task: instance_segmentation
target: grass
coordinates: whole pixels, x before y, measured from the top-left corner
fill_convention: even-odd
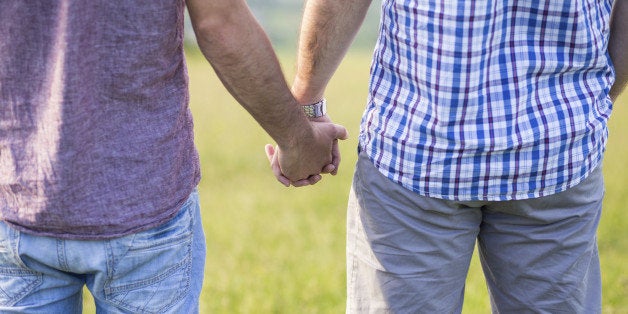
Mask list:
[[[201,303],[201,313],[343,313],[345,305],[345,207],[355,162],[358,128],[365,101],[370,57],[368,52],[352,51],[341,67],[327,90],[328,109],[332,118],[348,128],[351,138],[341,144],[343,160],[339,175],[326,178],[316,186],[300,189],[283,187],[276,182],[269,169],[262,145],[272,141],[254,121],[227,93],[199,53],[189,52],[188,60],[191,88],[191,106],[194,113],[196,140],[201,157],[203,179],[199,187],[207,242],[206,271]],[[628,278],[625,265],[628,258],[627,222],[624,218],[628,203],[628,170],[626,166],[628,125],[622,121],[628,118],[628,96],[617,103],[611,122],[611,133],[605,164],[607,191],[603,216],[599,232],[599,241],[603,271],[604,313],[628,313]],[[476,255],[473,259],[467,283],[463,313],[490,313],[490,307],[482,273]],[[281,61],[289,78],[293,72],[294,58],[282,56]],[[86,312],[93,311],[91,306],[86,305]]]

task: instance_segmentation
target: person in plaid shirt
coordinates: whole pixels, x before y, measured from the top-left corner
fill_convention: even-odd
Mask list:
[[[604,190],[601,166],[608,132],[607,125],[613,102],[626,83],[628,64],[626,59],[628,4],[625,0],[456,1],[434,0],[383,0],[380,29],[371,69],[370,88],[359,137],[359,156],[348,206],[347,267],[348,297],[347,312],[444,313],[461,312],[465,279],[476,240],[495,312],[514,313],[533,312],[597,313],[601,311],[601,286],[596,234]],[[301,33],[297,75],[292,89],[300,103],[312,103],[324,97],[325,86],[344,56],[367,11],[371,1],[310,0],[306,6]]]

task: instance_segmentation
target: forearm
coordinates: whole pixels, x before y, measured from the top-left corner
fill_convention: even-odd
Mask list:
[[[305,7],[300,36],[297,66],[297,74],[292,89],[295,96],[300,103],[308,103],[318,100],[323,97],[324,89],[345,55],[360,27],[368,10],[371,0],[308,0]]]
[[[233,96],[255,119],[274,140],[283,148],[295,145],[293,141],[303,137],[299,132],[311,132],[311,127],[298,106],[288,87],[276,56],[266,35],[242,0],[214,1],[208,8],[205,1],[188,1],[188,6],[200,49],[208,60],[227,89]]]
[[[616,0],[613,9],[613,13],[611,23],[610,39],[608,49],[615,68],[616,75],[616,79],[610,93],[611,98],[614,100],[618,97],[628,83],[628,0]]]

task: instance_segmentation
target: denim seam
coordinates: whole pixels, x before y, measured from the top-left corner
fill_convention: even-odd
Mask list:
[[[104,288],[105,296],[143,287],[160,281],[175,273],[178,270],[184,268],[187,275],[185,285],[186,289],[183,291],[167,305],[157,310],[157,312],[162,312],[174,306],[183,298],[184,298],[189,290],[190,285],[191,263],[192,256],[191,251],[191,243],[186,245],[187,249],[187,256],[186,258],[159,275],[145,280],[135,282],[130,284],[114,287],[111,286],[111,279],[106,283]],[[107,302],[133,311],[137,313],[153,313],[127,302],[120,301],[116,301],[109,297],[106,297]]]
[[[57,260],[58,258],[59,266],[60,270],[67,271],[69,271],[69,267],[67,262],[67,258],[65,248],[65,244],[66,244],[65,240],[61,239],[57,239],[56,242]]]
[[[142,287],[156,283],[168,277],[184,266],[190,259],[189,255],[183,260],[167,269],[167,270],[156,276],[146,279],[134,282],[133,283],[119,286],[111,286],[109,285],[105,287],[105,293],[110,294],[114,294],[123,291],[130,290]]]
[[[362,230],[361,222],[359,222],[361,219],[360,209],[362,206],[360,203],[360,199],[358,196],[359,190],[361,190],[363,185],[362,176],[360,172],[360,166],[356,167],[354,183],[354,194],[355,199],[353,200],[356,204],[357,208],[351,210],[355,210],[354,217],[354,221],[352,222],[355,226],[354,227],[353,244],[351,249],[352,259],[350,285],[354,290],[357,280],[357,270],[359,262],[358,261],[357,250],[359,233],[364,230]],[[353,304],[352,302],[348,302],[347,311],[349,314],[357,310],[353,308]],[[347,291],[348,297],[355,298],[355,293],[352,289],[351,291]]]
[[[0,273],[11,275],[22,275],[20,276],[28,275],[32,276],[33,280],[18,292],[11,298],[8,298],[12,305],[16,303],[36,287],[42,284],[42,275],[39,273],[29,269],[20,258],[19,253],[20,232],[15,230],[12,228],[7,226],[9,232],[11,253],[18,266],[22,269],[0,269]]]
[[[193,228],[195,221],[190,201],[186,201],[184,207],[180,210],[184,210],[189,219],[188,228],[191,232],[187,234],[190,240],[186,245],[186,258],[156,276],[143,280],[134,282],[130,284],[118,286],[112,286],[113,278],[117,262],[113,253],[113,249],[110,241],[107,242],[108,251],[107,272],[108,278],[104,285],[105,300],[109,303],[117,307],[121,307],[137,313],[153,313],[141,307],[136,306],[127,302],[114,300],[110,295],[139,288],[158,282],[174,274],[179,270],[184,269],[185,277],[185,290],[181,291],[176,298],[163,307],[155,310],[160,313],[175,306],[180,300],[184,298],[190,289],[192,262],[192,244],[194,233]],[[186,241],[182,241],[186,237],[182,237],[174,242],[170,242],[171,245],[177,245]]]
[[[150,243],[150,248],[156,249],[162,246],[174,246],[185,242],[191,235],[192,237],[193,216],[188,208],[184,214],[188,216],[187,218],[190,222],[188,227],[191,232],[181,234],[176,238],[171,238],[163,240]],[[139,251],[143,251],[147,249],[146,247],[135,247],[128,247],[128,252]],[[171,219],[174,219],[180,215],[178,214]],[[191,207],[186,204],[187,208]],[[158,228],[158,226],[154,228]]]
[[[187,260],[189,260],[189,263],[187,263],[186,269],[185,273],[188,274],[185,278],[186,278],[186,282],[185,286],[186,288],[185,292],[179,294],[179,296],[175,299],[170,304],[165,306],[159,310],[159,312],[163,312],[173,307],[189,293],[191,284],[191,278],[192,262],[193,264],[192,257],[192,244],[191,242],[187,245],[189,254]]]
[[[200,221],[198,222],[195,221],[195,216],[192,209],[192,204],[187,203],[191,203],[192,197],[189,197],[185,205],[186,211],[189,216],[189,223],[188,227],[191,232],[190,239],[187,245],[187,256],[186,260],[190,261],[187,263],[185,272],[188,276],[185,276],[186,284],[185,283],[186,290],[184,293],[180,293],[178,297],[169,304],[160,309],[160,312],[163,312],[175,306],[179,301],[183,299],[190,290],[191,282],[192,260],[193,256],[192,251],[192,247],[194,239],[194,227],[196,223],[201,223]]]

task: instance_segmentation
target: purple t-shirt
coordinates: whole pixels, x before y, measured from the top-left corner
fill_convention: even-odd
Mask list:
[[[119,236],[153,227],[172,218],[200,180],[198,155],[194,146],[192,118],[188,105],[188,81],[183,50],[184,0],[151,0],[139,1],[117,0],[0,1],[0,218],[20,230],[36,234],[75,239],[101,239]]]

